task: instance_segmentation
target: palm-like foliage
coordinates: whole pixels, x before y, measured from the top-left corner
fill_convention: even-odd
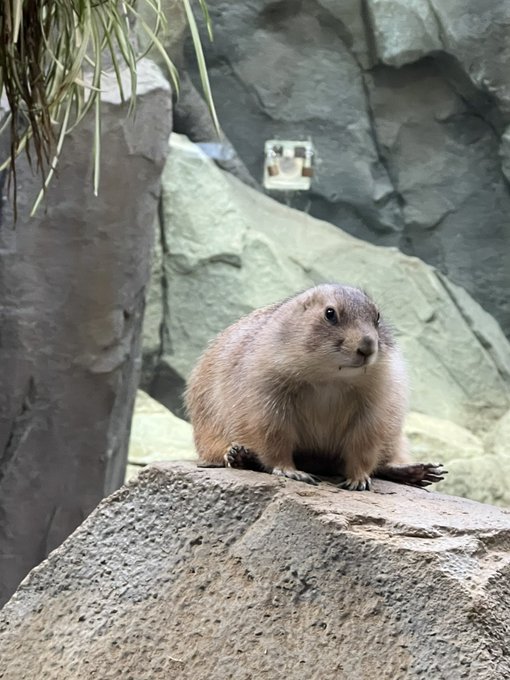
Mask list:
[[[133,38],[132,26],[136,21],[139,30],[145,31],[149,39],[150,47],[158,49],[165,61],[175,86],[178,91],[178,73],[158,39],[158,33],[169,18],[164,15],[160,0],[0,0],[0,95],[5,94],[10,110],[0,129],[0,134],[10,134],[10,155],[3,162],[2,169],[9,168],[16,188],[16,158],[23,149],[43,176],[43,191],[51,180],[66,136],[90,110],[95,109],[94,178],[94,192],[98,192],[101,127],[100,93],[103,79],[108,70],[115,74],[120,94],[124,99],[120,71],[126,67],[131,77],[130,108],[135,106],[137,61],[145,54],[138,53]],[[182,0],[197,55],[204,91],[214,119],[217,124],[198,32],[190,0]],[[140,2],[150,9],[151,22],[147,20],[147,11],[142,18],[139,11]],[[199,1],[210,31],[210,24],[204,0]]]

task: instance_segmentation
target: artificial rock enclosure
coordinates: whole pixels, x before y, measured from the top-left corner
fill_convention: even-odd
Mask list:
[[[487,502],[509,505],[510,464],[508,441],[510,422],[509,274],[510,270],[509,174],[510,70],[504,66],[510,59],[510,6],[505,1],[369,0],[259,0],[243,4],[212,0],[208,3],[216,39],[204,45],[229,159],[208,160],[201,149],[174,135],[163,177],[163,193],[157,223],[158,240],[145,323],[143,388],[182,418],[182,390],[192,365],[209,339],[241,315],[320,281],[337,280],[367,287],[395,326],[411,373],[413,416],[408,428],[418,457],[442,458],[453,472],[442,489]],[[303,139],[311,137],[317,152],[316,172],[310,191],[264,195],[260,189],[266,139]],[[187,80],[176,106],[174,129],[203,144],[215,140]],[[184,43],[182,63],[193,76],[196,65],[188,42]],[[182,49],[182,35],[177,29],[169,40],[176,55]],[[206,308],[198,324],[188,308]]]
[[[509,512],[457,498],[376,482],[373,492],[336,492],[251,472],[197,468],[194,464],[174,463],[147,468],[137,479],[108,498],[49,559],[32,572],[0,614],[1,676],[3,680],[117,678],[148,680],[159,678],[213,679],[358,680],[416,678],[487,680],[510,676],[508,644],[510,614],[509,553]]]
[[[317,489],[251,472],[197,469],[193,463],[154,464],[101,503],[75,532],[29,575],[0,614],[0,677],[6,680],[25,678],[326,678],[510,678],[510,512],[510,312],[509,301],[510,8],[505,1],[288,0],[235,3],[209,0],[216,40],[205,49],[229,159],[210,159],[195,142],[211,142],[212,128],[197,90],[189,46],[178,22],[168,38],[184,73],[181,96],[171,114],[169,85],[147,60],[138,76],[141,99],[134,128],[116,102],[106,98],[107,159],[99,204],[75,178],[89,169],[90,128],[76,131],[48,209],[35,228],[13,235],[2,224],[0,262],[5,310],[20,307],[0,336],[0,358],[8,390],[0,400],[0,551],[4,601],[30,567],[46,557],[121,480],[137,379],[158,404],[139,392],[132,431],[130,475],[154,460],[194,457],[189,424],[183,420],[182,389],[194,361],[211,337],[242,314],[320,281],[332,279],[366,286],[395,325],[413,380],[412,409],[406,428],[418,460],[443,460],[451,472],[439,489],[502,507],[376,482],[372,493],[337,492],[325,484]],[[309,193],[266,196],[260,186],[266,138],[301,139],[311,136],[317,151],[316,175]],[[90,271],[103,270],[108,296],[97,304]],[[69,356],[56,331],[75,328],[77,318],[83,320]],[[39,482],[47,466],[59,467],[65,477],[49,488]],[[70,438],[75,412],[87,417],[77,439]],[[155,232],[156,245],[150,281],[147,255]],[[76,478],[84,482],[78,504],[72,496]],[[147,294],[143,338],[138,324]],[[71,386],[80,385],[79,399],[69,399]],[[101,494],[88,489],[101,478]]]

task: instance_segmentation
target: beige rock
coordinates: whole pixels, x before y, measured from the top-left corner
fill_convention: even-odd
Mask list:
[[[510,455],[486,454],[478,457],[449,460],[447,465],[448,473],[444,481],[437,484],[436,489],[442,492],[469,498],[480,502],[509,507],[510,503]]]
[[[508,410],[510,403],[510,346],[496,322],[459,288],[449,283],[431,267],[394,249],[373,246],[347,235],[337,228],[282,205],[252,190],[220,170],[196,147],[185,138],[173,134],[170,153],[163,177],[163,204],[165,240],[173,245],[164,256],[164,270],[168,285],[164,295],[170,314],[166,317],[162,363],[183,378],[187,377],[198,356],[213,336],[244,313],[319,282],[334,280],[361,285],[372,293],[396,327],[409,366],[413,389],[412,408],[427,415],[446,419],[475,431],[487,428],[488,424]]]
[[[484,448],[482,440],[468,430],[450,421],[411,411],[406,420],[405,431],[410,441],[413,458],[423,462],[438,461],[446,465],[451,459],[480,457],[484,455]]]
[[[125,483],[126,483],[136,478],[140,472],[144,469],[145,466],[139,465],[132,465],[128,463],[126,467],[125,478]]]
[[[187,459],[195,458],[196,454],[193,443],[192,427],[189,423],[177,417],[162,405],[144,392],[139,390],[136,398],[132,424],[128,458],[129,463],[133,466],[145,465],[157,461]],[[133,475],[134,470],[128,470],[128,478]]]
[[[502,418],[498,420],[487,434],[485,442],[487,450],[492,452],[501,456],[510,456],[510,411],[508,411]]]
[[[510,677],[510,664],[506,648],[510,613],[507,595],[510,588],[509,513],[490,506],[377,481],[374,492],[334,492],[256,473],[223,469],[206,470],[175,463],[144,470],[136,481],[107,499],[49,559],[32,572],[0,614],[1,679],[43,678],[47,680],[132,677],[138,680],[214,680],[258,678],[304,680],[417,680],[422,678],[484,680]]]

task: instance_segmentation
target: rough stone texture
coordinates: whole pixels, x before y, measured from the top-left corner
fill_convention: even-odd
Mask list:
[[[175,98],[173,116],[173,130],[187,136],[196,143],[204,143],[209,149],[212,157],[219,166],[233,174],[247,184],[255,187],[259,184],[254,180],[223,131],[218,135],[208,106],[202,96],[203,88],[201,84],[195,87],[185,68],[183,49],[186,38],[190,33],[183,0],[162,0],[161,9],[167,20],[160,30],[158,37],[166,52],[178,70],[179,92]],[[140,4],[139,10],[147,26],[154,27],[154,11],[152,5],[146,2]],[[157,47],[149,50],[149,55],[161,68],[163,73],[171,80],[167,64]],[[139,41],[146,50],[152,41],[146,31],[139,27]],[[196,54],[193,47],[192,63],[197,64]],[[209,42],[209,37],[202,36],[203,44]]]
[[[157,357],[156,385],[147,384],[147,391],[178,415],[182,414],[175,409],[186,376],[209,339],[243,314],[321,281],[334,280],[361,285],[371,291],[396,328],[410,368],[413,409],[475,430],[481,429],[508,410],[510,394],[510,346],[496,322],[466,294],[428,266],[393,249],[381,248],[359,241],[328,224],[281,205],[251,189],[219,169],[193,145],[183,138],[172,134],[171,149],[163,177],[162,217],[164,225],[164,243],[172,245],[163,252],[163,303],[161,308],[162,344]],[[147,337],[145,346],[155,345],[154,337]],[[161,286],[160,278],[153,285]]]
[[[241,679],[348,680],[377,677],[390,680],[426,678],[478,680],[499,679],[510,675],[507,647],[510,615],[510,514],[490,506],[378,482],[374,492],[339,492],[287,482],[262,474],[228,470],[198,470],[191,465],[173,464],[144,471],[135,483],[111,496],[45,563],[32,572],[0,614],[0,641],[3,680],[117,678]]]
[[[13,230],[11,205],[6,204],[0,234],[0,373],[3,379],[0,394],[0,604],[12,593],[22,577],[57,545],[83,520],[102,498],[123,483],[132,407],[139,375],[140,331],[153,237],[153,223],[171,121],[169,86],[153,63],[140,62],[138,74],[138,104],[136,118],[127,119],[127,106],[120,103],[114,86],[106,88],[102,96],[102,131],[101,182],[99,198],[93,195],[91,181],[94,120],[93,114],[68,137],[46,201],[33,219],[27,217],[41,181],[31,175],[24,158],[18,162],[19,219]]]
[[[492,94],[506,114],[510,113],[510,78],[507,66],[510,59],[510,36],[507,29],[510,16],[510,8],[504,0],[486,0],[482,5],[473,0],[369,0],[367,6],[372,22],[378,57],[387,64],[401,66],[424,56],[441,52],[455,58],[472,83],[482,91]],[[414,54],[412,40],[416,40],[420,48]]]
[[[222,127],[255,179],[261,179],[264,141],[276,137],[291,139],[312,137],[318,153],[317,173],[310,193],[278,196],[282,201],[335,224],[354,235],[378,244],[395,246],[434,265],[467,291],[510,332],[510,234],[509,151],[510,95],[510,4],[505,0],[399,0],[261,0],[245,3],[210,0],[209,6],[215,30],[215,41],[204,46]],[[188,48],[189,70],[194,71],[194,58]]]
[[[189,33],[184,4],[181,0],[162,0],[158,4],[167,20],[163,25],[159,24],[158,38],[171,60],[180,68],[182,61],[182,53],[185,36]],[[169,76],[166,61],[162,58],[161,53],[156,47],[150,49],[153,42],[150,34],[144,29],[143,24],[138,23],[136,28],[139,42],[141,48],[149,51],[150,58],[159,65],[164,75]],[[156,27],[154,7],[148,2],[142,2],[137,9],[143,22],[152,32]]]

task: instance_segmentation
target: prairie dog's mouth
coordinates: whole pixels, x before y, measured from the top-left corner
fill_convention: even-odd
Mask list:
[[[339,366],[339,371],[347,369],[365,369],[376,361],[377,353],[374,354],[367,357],[361,357],[355,360],[350,363],[343,364]]]

